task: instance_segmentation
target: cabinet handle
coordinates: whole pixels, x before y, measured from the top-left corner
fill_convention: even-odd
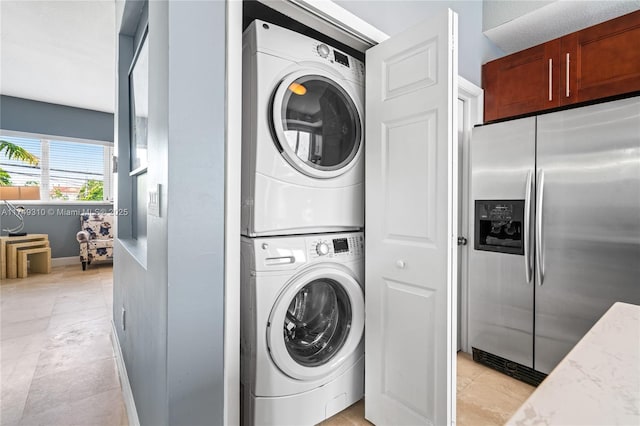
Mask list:
[[[553,74],[552,73],[552,60],[550,57],[549,62],[549,68],[548,72],[549,74],[548,78],[549,82],[548,91],[548,100],[551,101],[553,100],[552,83]]]
[[[566,98],[570,97],[570,82],[569,78],[570,74],[570,68],[569,70],[570,64],[570,53],[567,53],[566,56]]]

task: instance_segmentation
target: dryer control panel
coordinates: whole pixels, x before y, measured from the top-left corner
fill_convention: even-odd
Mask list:
[[[312,62],[325,64],[343,76],[359,85],[364,85],[365,75],[365,67],[363,62],[323,41],[316,40],[307,36],[262,20],[255,20],[245,31],[243,35],[243,43],[258,53],[264,53],[299,63]]]
[[[341,72],[346,75],[352,75],[352,77],[358,81],[363,81],[365,77],[365,68],[364,63],[352,57],[333,48],[322,42],[314,41],[312,51],[320,58],[324,59],[332,66]]]

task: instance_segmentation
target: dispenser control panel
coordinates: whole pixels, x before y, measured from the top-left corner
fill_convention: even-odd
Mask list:
[[[474,249],[478,250],[520,255],[524,255],[524,232],[526,232],[524,224],[524,200],[475,200],[475,228]]]

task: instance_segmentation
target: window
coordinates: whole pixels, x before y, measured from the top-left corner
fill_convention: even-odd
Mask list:
[[[134,60],[129,78],[131,121],[131,163],[130,167],[132,172],[143,170],[147,167],[147,144],[148,112],[148,77],[149,73],[148,46],[145,33],[138,51],[137,56]]]
[[[40,201],[111,201],[112,176],[110,166],[112,151],[112,145],[96,142],[82,142],[60,139],[45,139],[29,137],[0,136],[1,139],[24,149],[38,158],[38,165],[33,165],[16,158],[9,158],[5,149],[0,154],[0,185],[7,186],[36,186],[40,188]]]
[[[147,204],[148,200],[147,183],[147,151],[148,129],[149,95],[149,51],[147,39],[148,25],[144,30],[132,62],[129,73],[130,141],[130,173],[132,189],[131,209],[134,214],[132,218],[132,238],[140,241],[146,241],[147,231]]]

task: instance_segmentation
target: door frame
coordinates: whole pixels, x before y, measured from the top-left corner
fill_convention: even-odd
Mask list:
[[[462,201],[459,206],[462,221],[461,236],[466,237],[468,242],[461,251],[458,261],[461,266],[458,278],[460,283],[459,302],[460,310],[459,314],[460,322],[460,330],[461,350],[470,353],[468,342],[468,313],[469,299],[468,276],[468,253],[470,249],[469,243],[473,240],[469,234],[470,228],[470,193],[471,179],[470,166],[471,162],[470,153],[471,134],[474,126],[483,122],[484,93],[482,89],[462,77],[458,77],[458,99],[464,102],[463,116],[458,118],[462,121],[463,136],[461,151],[462,157],[459,167],[462,171],[462,178],[459,182],[459,197]]]
[[[240,285],[240,207],[242,102],[242,29],[243,1],[226,0],[226,47],[225,62],[226,66],[225,153],[225,216],[224,303],[224,364],[223,379],[225,387],[223,414],[224,424],[240,424]],[[295,0],[259,0],[266,5],[351,47],[363,51],[389,38],[387,34],[331,1]],[[459,92],[458,97],[464,101],[469,114],[464,126],[469,135],[468,143],[473,125],[482,122],[483,91],[465,78],[458,77]],[[466,264],[463,263],[462,302],[462,349],[466,348],[467,289]],[[469,164],[468,152],[463,157],[463,167]],[[463,219],[469,215],[463,211]],[[467,183],[469,175],[467,170]]]

